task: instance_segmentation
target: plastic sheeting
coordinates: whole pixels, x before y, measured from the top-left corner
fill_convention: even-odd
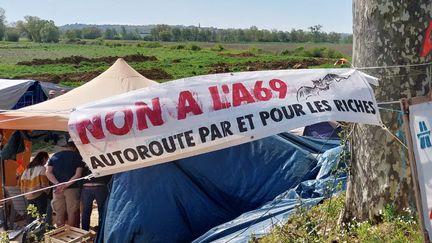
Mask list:
[[[333,169],[338,165],[339,157],[342,151],[342,146],[326,151],[320,158],[316,168],[320,169],[315,179],[302,182],[298,186],[283,193],[270,202],[259,208],[248,212],[231,221],[215,227],[194,241],[195,242],[248,242],[252,236],[259,238],[269,233],[274,225],[281,225],[286,222],[299,206],[306,207],[311,207],[321,202],[325,197],[329,197],[333,194],[345,190],[346,184],[346,174],[332,175]],[[338,183],[342,183],[342,187],[337,189]],[[330,185],[331,190],[324,189]]]
[[[11,109],[17,104],[19,99],[23,96],[28,89],[35,81],[31,80],[14,80],[0,79],[0,109],[7,110]]]
[[[44,92],[41,86],[39,81],[29,80],[18,80],[0,79],[0,109],[5,110],[16,109],[41,102],[46,100],[47,96]]]
[[[319,190],[307,182],[321,174],[325,174],[316,155],[339,145],[338,141],[326,141],[300,137],[285,133],[249,143],[173,162],[114,175],[112,190],[106,209],[103,226],[98,237],[98,242],[189,242],[203,235],[198,241],[209,241],[218,239],[240,231],[252,222],[266,223],[261,219],[257,220],[261,210],[265,210],[266,204],[282,193],[295,196],[301,186],[300,197],[311,199],[314,203],[320,201]],[[294,202],[299,200],[287,198],[278,201],[287,203],[271,209],[275,216],[285,218],[284,212],[287,212],[295,206]],[[236,218],[242,214],[255,209],[230,223],[226,224],[207,232],[211,228]]]

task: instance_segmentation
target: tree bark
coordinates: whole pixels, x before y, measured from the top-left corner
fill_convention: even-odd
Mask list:
[[[345,210],[343,221],[348,222],[353,219],[374,221],[378,219],[379,211],[389,203],[394,203],[399,210],[409,206],[415,206],[410,169],[406,149],[402,146],[390,135],[380,127],[365,125],[357,125],[352,136],[352,159],[350,167]],[[430,0],[353,0],[353,66],[358,67],[367,67],[405,65],[423,63],[431,61],[431,53],[424,57],[420,57],[432,12],[432,4]],[[430,88],[428,73],[430,66],[366,69],[362,71],[379,78],[379,87],[373,88],[378,102],[391,101],[397,101],[402,98],[426,95]],[[403,125],[400,113],[381,110],[382,121],[390,130],[394,134],[403,135]],[[392,109],[400,109],[397,103]]]

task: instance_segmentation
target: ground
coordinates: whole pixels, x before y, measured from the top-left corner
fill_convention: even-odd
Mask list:
[[[212,73],[277,69],[319,67],[333,66],[334,62],[341,57],[349,57],[351,45],[347,44],[291,44],[275,43],[233,44],[201,43],[162,43],[130,41],[126,42],[106,41],[96,41],[83,41],[73,44],[42,44],[27,42],[12,43],[8,42],[0,43],[0,78],[25,78],[64,84],[72,86],[77,86],[92,79],[105,70],[114,62],[117,57],[124,57],[131,66],[148,78],[161,82],[187,77]]]

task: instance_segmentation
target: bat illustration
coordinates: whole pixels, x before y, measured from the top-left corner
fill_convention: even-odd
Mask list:
[[[339,82],[343,79],[347,79],[351,76],[344,77],[336,74],[327,74],[324,78],[316,80],[312,80],[313,86],[314,87],[306,86],[302,86],[298,89],[297,94],[297,101],[303,100],[307,100],[310,96],[318,96],[320,91],[325,91],[330,89],[330,85],[334,82]]]

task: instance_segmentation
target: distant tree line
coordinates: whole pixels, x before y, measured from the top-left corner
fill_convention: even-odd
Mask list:
[[[344,35],[334,32],[327,33],[322,30],[322,25],[316,25],[308,28],[308,32],[297,28],[290,31],[284,31],[259,29],[255,26],[245,29],[230,29],[202,28],[194,26],[187,27],[183,27],[164,25],[157,25],[151,29],[150,33],[140,34],[137,29],[129,31],[122,25],[120,29],[112,28],[108,28],[104,30],[95,26],[85,27],[81,29],[71,29],[61,32],[52,20],[45,20],[35,16],[27,16],[22,20],[18,21],[14,26],[6,26],[5,10],[0,7],[0,40],[14,41],[18,41],[20,37],[27,37],[30,41],[48,43],[53,42],[57,42],[61,39],[68,41],[76,41],[82,39],[128,40],[167,41],[171,41],[175,42],[182,41],[223,42],[290,42],[294,43],[315,42],[344,43],[352,43],[352,35]]]
[[[309,31],[305,31],[300,29],[293,29],[290,31],[284,31],[259,29],[255,26],[253,26],[248,29],[224,29],[191,27],[178,27],[166,25],[156,25],[151,31],[150,35],[147,39],[155,41],[194,41],[217,42],[296,42],[294,43],[309,42],[350,43],[352,42],[352,35],[342,36],[341,34],[334,32],[327,33],[322,31],[322,26],[320,25],[309,27]]]
[[[73,41],[81,39],[95,39],[100,38],[108,40],[138,40],[142,39],[140,35],[137,30],[133,31],[127,31],[126,28],[122,26],[119,33],[115,28],[109,28],[103,31],[99,28],[95,26],[90,27],[86,27],[81,29],[72,29],[64,31],[64,38],[69,41]]]
[[[52,42],[58,42],[60,38],[60,32],[58,28],[52,20],[44,20],[34,16],[25,16],[23,20],[18,21],[14,26],[8,27],[6,24],[5,10],[0,7],[0,40],[14,41],[18,41],[21,36],[26,36],[30,41],[47,43]]]

